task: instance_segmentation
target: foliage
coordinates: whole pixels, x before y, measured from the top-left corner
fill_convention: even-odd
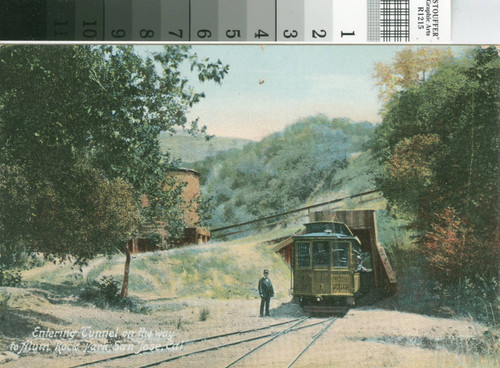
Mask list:
[[[498,279],[494,277],[486,278],[483,277],[472,279],[465,277],[463,281],[459,284],[454,284],[444,285],[441,283],[436,283],[435,287],[432,293],[440,306],[437,312],[441,311],[447,307],[447,313],[464,317],[472,317],[484,323],[498,326],[500,315],[500,307],[499,284]]]
[[[410,226],[419,234],[418,243],[426,258],[426,266],[435,278],[445,285],[462,285],[466,278],[471,282],[497,277],[499,249],[499,165],[500,149],[498,134],[492,133],[500,131],[499,115],[500,111],[500,59],[495,48],[477,49],[463,58],[446,61],[434,69],[430,78],[415,85],[409,86],[396,93],[386,105],[386,112],[383,122],[377,129],[372,146],[374,154],[385,167],[378,175],[377,181],[392,209],[407,214],[411,220]]]
[[[30,239],[30,223],[29,219],[32,212],[33,208],[29,195],[29,185],[24,174],[22,169],[18,166],[9,166],[0,163],[0,266],[4,265],[12,267],[22,266],[25,256],[28,251],[27,246]]]
[[[386,184],[385,190],[393,192],[393,200],[404,206],[408,209],[417,210],[414,206],[420,204],[421,196],[423,191],[432,185],[435,173],[435,160],[434,156],[439,148],[440,138],[436,135],[424,135],[418,134],[410,138],[405,138],[398,142],[394,148],[392,159],[385,167],[385,177],[390,178]],[[404,191],[400,189],[404,187]]]
[[[201,173],[204,194],[211,198],[215,209],[213,219],[209,222],[211,226],[219,226],[283,212],[299,207],[304,204],[315,190],[328,178],[345,165],[351,155],[362,150],[374,129],[370,123],[354,123],[346,119],[330,119],[321,115],[304,119],[286,128],[283,132],[274,134],[259,142],[247,144],[242,150],[232,150],[218,154],[194,165],[195,169]]]
[[[178,317],[177,321],[176,322],[176,327],[177,329],[181,329],[183,326],[183,322],[182,317]]]
[[[119,282],[115,280],[112,276],[103,276],[99,282],[95,280],[86,284],[84,289],[80,295],[80,299],[84,301],[90,302],[100,308],[109,308],[126,309],[136,313],[147,313],[148,309],[142,303],[137,300],[129,298],[121,298]]]
[[[166,154],[162,154],[157,137],[161,131],[175,132],[177,128],[199,131],[197,121],[188,123],[186,112],[203,97],[203,93],[195,92],[180,71],[186,63],[201,81],[212,80],[219,83],[229,69],[220,62],[201,60],[185,46],[166,46],[163,52],[148,56],[140,54],[131,46],[5,46],[0,49],[0,139],[3,143],[0,149],[0,176],[11,178],[0,187],[2,212],[14,207],[13,217],[0,216],[0,243],[2,247],[14,248],[24,246],[57,257],[74,256],[77,263],[83,264],[96,254],[109,254],[139,231],[141,221],[163,220],[172,235],[178,230],[179,188],[165,191],[167,170],[177,164]],[[139,209],[139,201],[142,194],[149,196],[151,206],[144,210]]]
[[[439,215],[431,226],[432,228],[429,232],[425,234],[422,246],[427,260],[428,265],[435,275],[437,279],[444,283],[455,283],[459,284],[464,280],[466,275],[477,274],[478,272],[489,275],[494,274],[497,266],[497,259],[491,257],[492,249],[485,243],[478,241],[471,226],[457,215],[452,209],[446,209]]]
[[[103,276],[100,282],[95,280],[88,284],[85,288],[80,297],[85,300],[90,300],[98,297],[102,297],[103,301],[111,304],[120,302],[119,293],[119,283],[110,276]]]
[[[200,311],[199,316],[199,320],[202,321],[206,321],[210,313],[210,311],[207,307],[203,307]]]
[[[200,221],[199,222],[200,226],[204,227],[208,227],[213,216],[215,209],[215,205],[213,197],[208,196],[203,194],[197,198],[198,213],[200,217]]]
[[[7,286],[16,287],[20,285],[21,284],[22,276],[20,270],[14,269],[9,269],[5,266],[0,264],[0,286]]]
[[[421,47],[415,50],[411,48],[406,48],[396,54],[393,59],[392,63],[382,63],[380,62],[375,64],[375,73],[373,77],[378,80],[376,84],[379,88],[379,97],[385,104],[399,91],[407,89],[426,80],[429,73],[441,63],[451,59],[452,56],[450,48],[437,48]]]
[[[332,199],[332,192],[337,193],[356,194],[372,190],[376,188],[375,183],[375,175],[381,169],[378,161],[373,159],[369,149],[358,154],[354,154],[337,170],[331,173],[324,178],[324,182],[319,185],[308,201],[313,203],[325,201]]]
[[[101,175],[94,169],[85,168],[81,174],[78,185],[71,188],[66,189],[68,194],[73,196],[60,198],[52,186],[48,186],[34,198],[35,213],[40,214],[33,218],[33,225],[37,235],[32,242],[34,249],[45,254],[50,259],[63,259],[70,255],[74,257],[77,264],[82,264],[85,260],[93,258],[96,252],[111,253],[122,246],[135,232],[140,220],[139,208],[134,198],[133,188],[121,178],[110,180]]]
[[[11,296],[11,294],[7,292],[2,291],[1,293],[0,291],[0,310],[2,309],[6,309],[9,307],[9,303]]]

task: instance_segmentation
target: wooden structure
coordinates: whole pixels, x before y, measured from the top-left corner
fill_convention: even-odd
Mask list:
[[[208,242],[210,239],[210,231],[207,230],[199,227],[190,227],[192,228],[188,228],[184,229],[184,242],[188,244],[200,244]]]
[[[279,253],[283,258],[288,265],[291,265],[292,259],[292,246],[293,242],[292,237],[288,237],[280,242],[275,246],[275,251]],[[305,230],[302,230],[293,235],[301,235],[305,234]]]
[[[169,244],[165,241],[168,235],[165,229],[165,223],[158,221],[153,224],[144,225],[141,231],[142,234],[133,242],[131,249],[131,253],[149,252],[149,251],[162,250],[189,244],[200,244],[210,241],[211,237],[211,232],[198,226],[199,218],[197,198],[200,198],[200,190],[199,173],[190,169],[176,169],[168,171],[167,177],[174,179],[176,183],[184,184],[183,190],[181,195],[184,203],[183,210],[183,219],[186,226],[184,230],[184,237],[174,244]],[[141,199],[142,208],[149,206],[149,200],[144,194]],[[151,234],[157,234],[160,238],[159,244],[151,239]],[[164,190],[169,190],[168,185]]]

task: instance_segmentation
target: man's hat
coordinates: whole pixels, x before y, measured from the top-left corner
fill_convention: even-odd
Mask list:
[[[264,272],[263,270],[264,274],[268,274],[269,273],[268,269],[264,269]]]

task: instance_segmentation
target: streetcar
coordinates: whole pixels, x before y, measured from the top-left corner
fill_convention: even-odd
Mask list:
[[[357,297],[363,292],[361,282],[373,284],[373,279],[369,274],[373,271],[365,266],[364,258],[368,255],[362,252],[361,242],[344,223],[323,221],[305,224],[305,234],[292,237],[292,274],[293,296],[308,313],[342,313],[355,304]]]

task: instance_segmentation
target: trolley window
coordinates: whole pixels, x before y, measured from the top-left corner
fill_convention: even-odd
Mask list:
[[[306,268],[310,267],[311,260],[310,247],[310,243],[299,243],[297,244],[298,250],[298,267]]]
[[[346,235],[348,236],[352,236],[352,234],[350,230],[349,230],[347,226],[341,223],[335,223],[335,228],[334,232],[340,234]]]
[[[349,258],[350,243],[348,242],[335,242],[333,248],[333,267],[349,267],[349,262],[350,256]]]
[[[348,236],[352,236],[351,232],[345,224],[339,223],[319,222],[317,223],[313,223],[305,224],[307,233],[316,233],[331,232],[337,234],[342,234]]]
[[[329,267],[330,265],[330,250],[329,243],[325,241],[316,241],[314,242],[313,243],[313,266],[316,267]]]

